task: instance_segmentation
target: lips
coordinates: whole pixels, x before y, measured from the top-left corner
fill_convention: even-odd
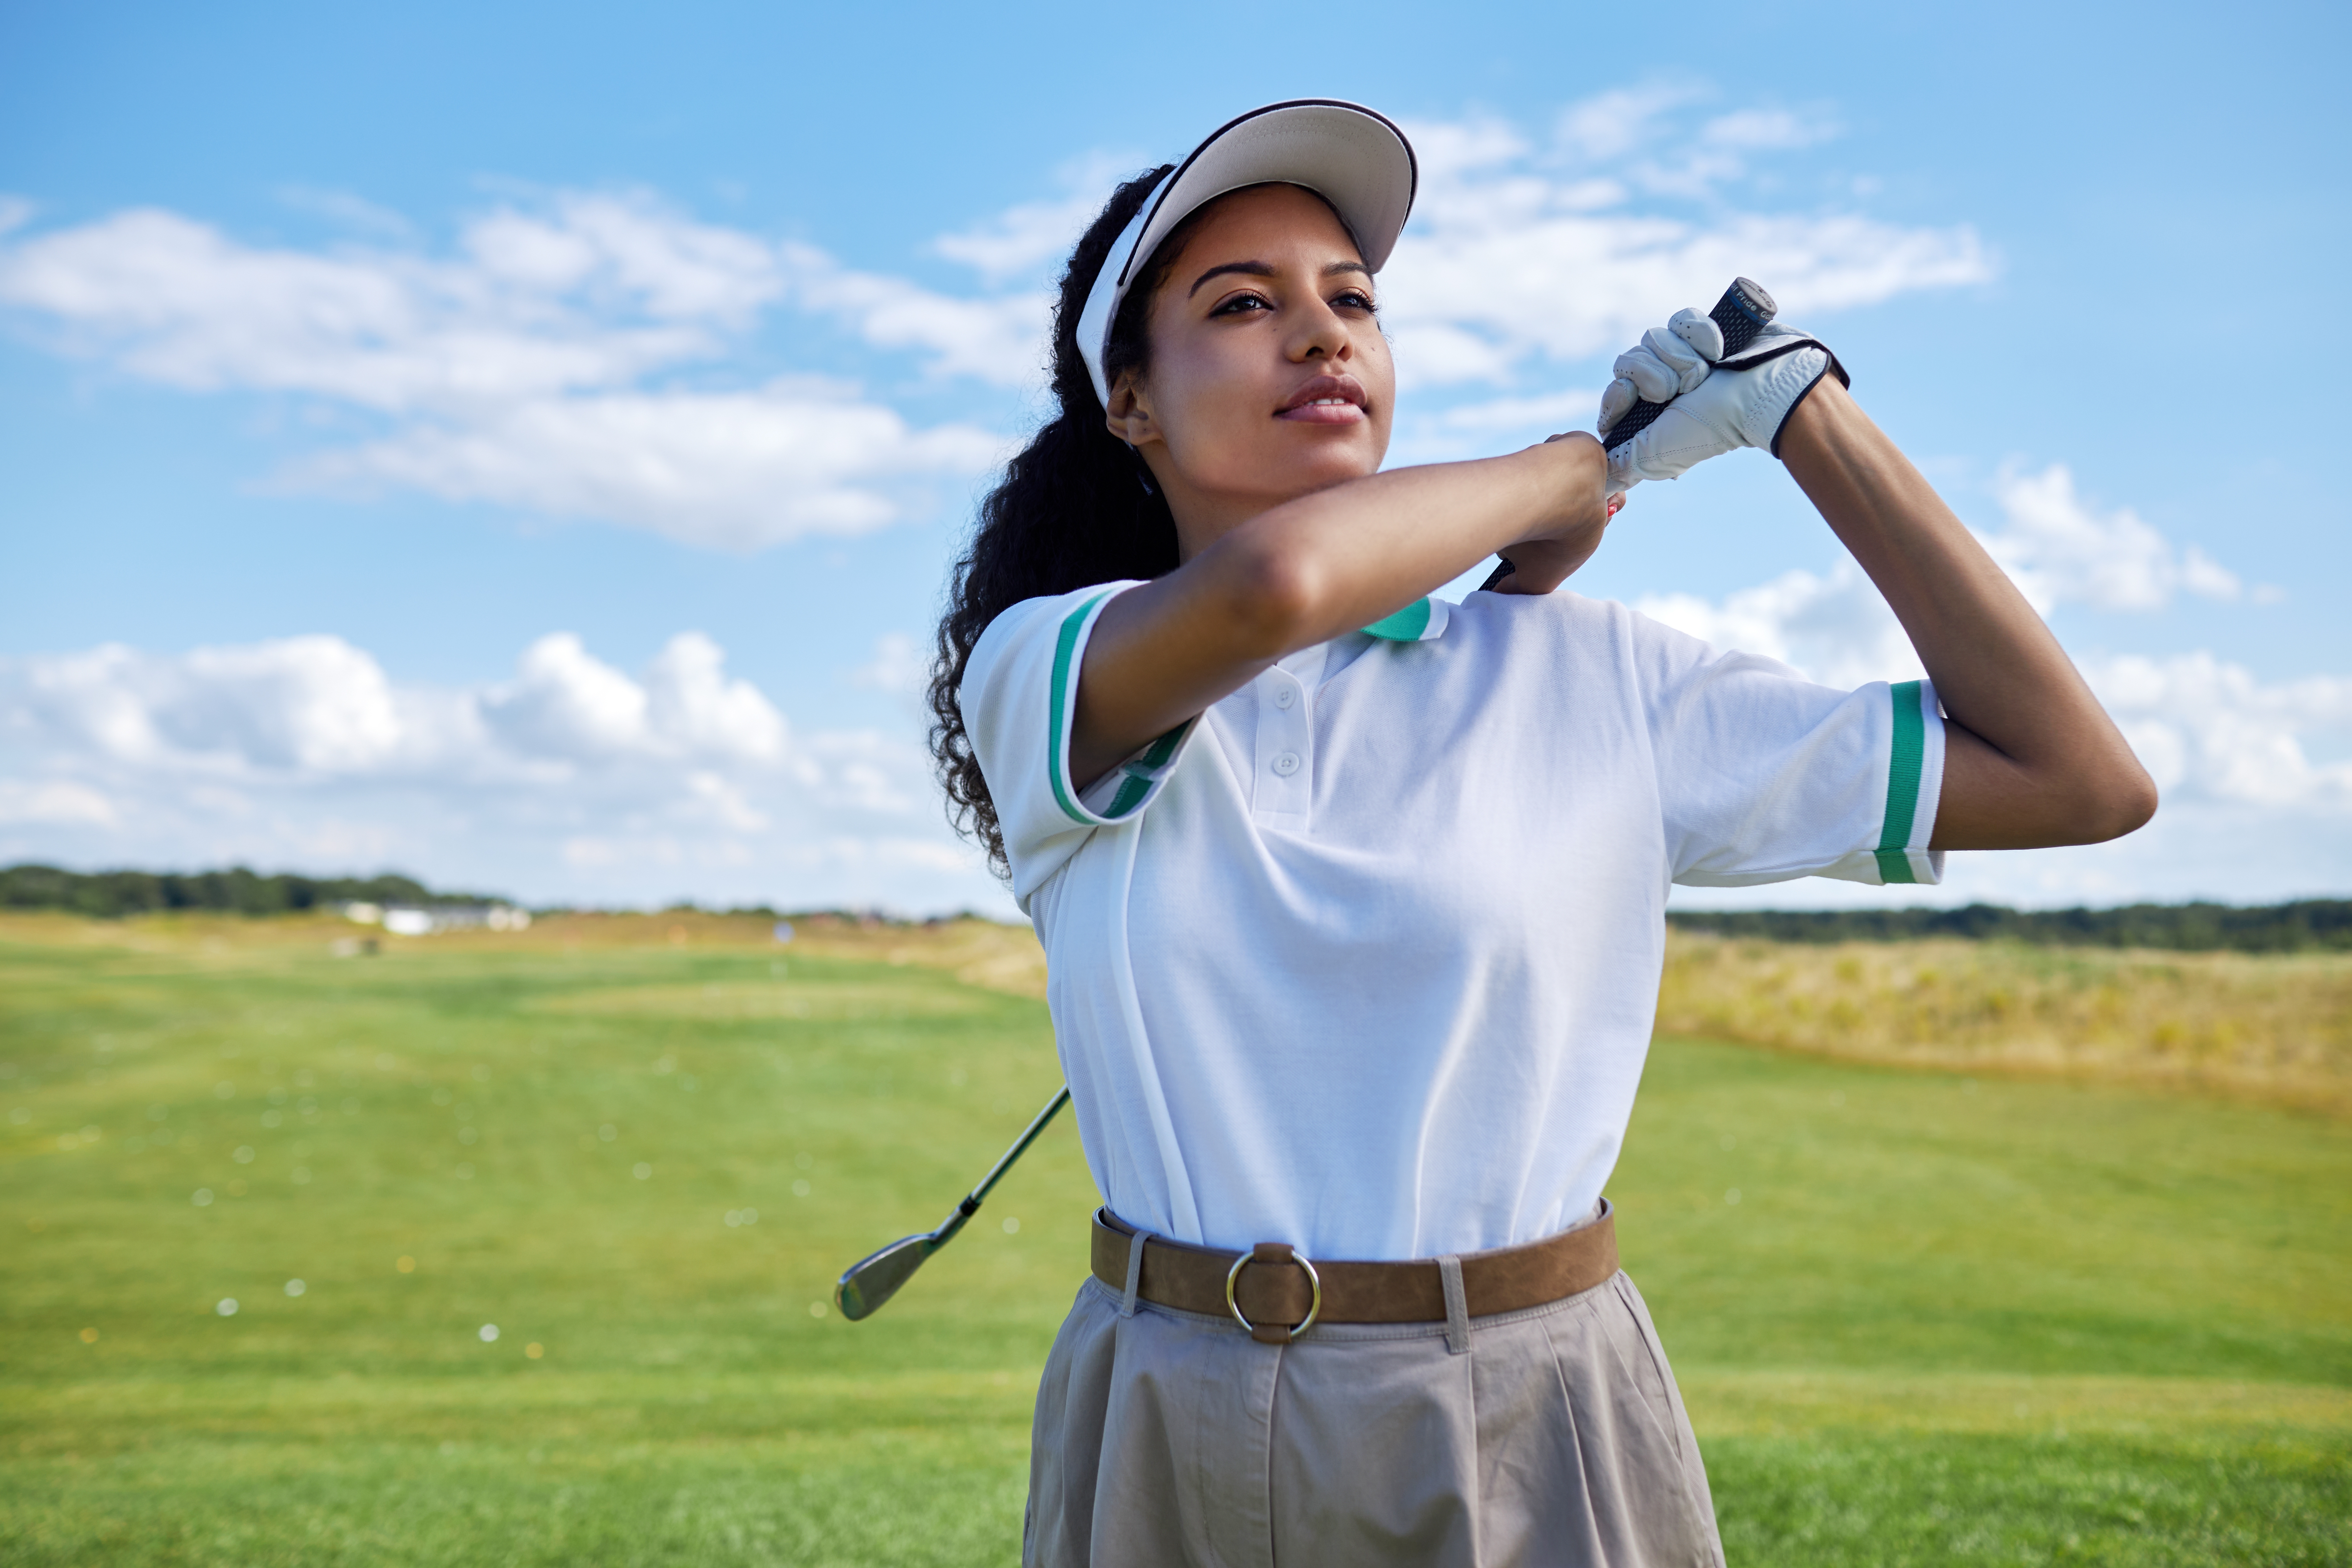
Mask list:
[[[1297,390],[1274,416],[1297,423],[1353,424],[1367,418],[1367,397],[1360,384],[1352,375],[1318,375]]]

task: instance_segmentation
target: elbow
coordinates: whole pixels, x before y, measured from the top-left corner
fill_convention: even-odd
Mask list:
[[[2160,800],[2156,784],[2138,761],[2126,751],[2118,764],[2103,771],[2100,777],[2084,781],[2068,815],[2072,820],[2071,842],[2081,844],[2098,843],[2122,837],[2144,826],[2155,815]]]
[[[1262,541],[1234,542],[1226,566],[1225,607],[1234,642],[1250,657],[1274,659],[1318,640],[1325,615],[1323,575],[1296,550],[1285,550]]]

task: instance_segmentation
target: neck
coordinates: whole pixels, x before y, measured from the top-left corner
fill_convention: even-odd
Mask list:
[[[1181,483],[1171,484],[1156,479],[1169,504],[1178,537],[1180,563],[1189,562],[1227,535],[1266,512],[1312,491],[1259,494],[1208,493]]]

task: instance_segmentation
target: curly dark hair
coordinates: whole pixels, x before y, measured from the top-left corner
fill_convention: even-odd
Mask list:
[[[957,698],[973,647],[998,614],[1027,598],[1063,594],[1098,582],[1157,577],[1180,563],[1175,523],[1164,499],[1143,482],[1147,473],[1137,455],[1106,428],[1106,414],[1076,345],[1076,329],[1091,287],[1118,236],[1172,165],[1163,165],[1122,183],[1075,247],[1060,281],[1052,333],[1051,391],[1057,406],[980,505],[977,525],[952,571],[927,696],[933,721],[928,740],[944,787],[950,821],[979,842],[997,876],[1010,871],[996,811],[965,728]],[[1148,370],[1149,347],[1145,326],[1150,301],[1206,208],[1189,216],[1155,250],[1115,317],[1104,356],[1107,379]]]

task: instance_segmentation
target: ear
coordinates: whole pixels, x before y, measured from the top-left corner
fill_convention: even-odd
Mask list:
[[[1160,437],[1155,418],[1150,408],[1149,396],[1132,369],[1121,371],[1111,390],[1106,418],[1106,427],[1116,437],[1135,447]]]

